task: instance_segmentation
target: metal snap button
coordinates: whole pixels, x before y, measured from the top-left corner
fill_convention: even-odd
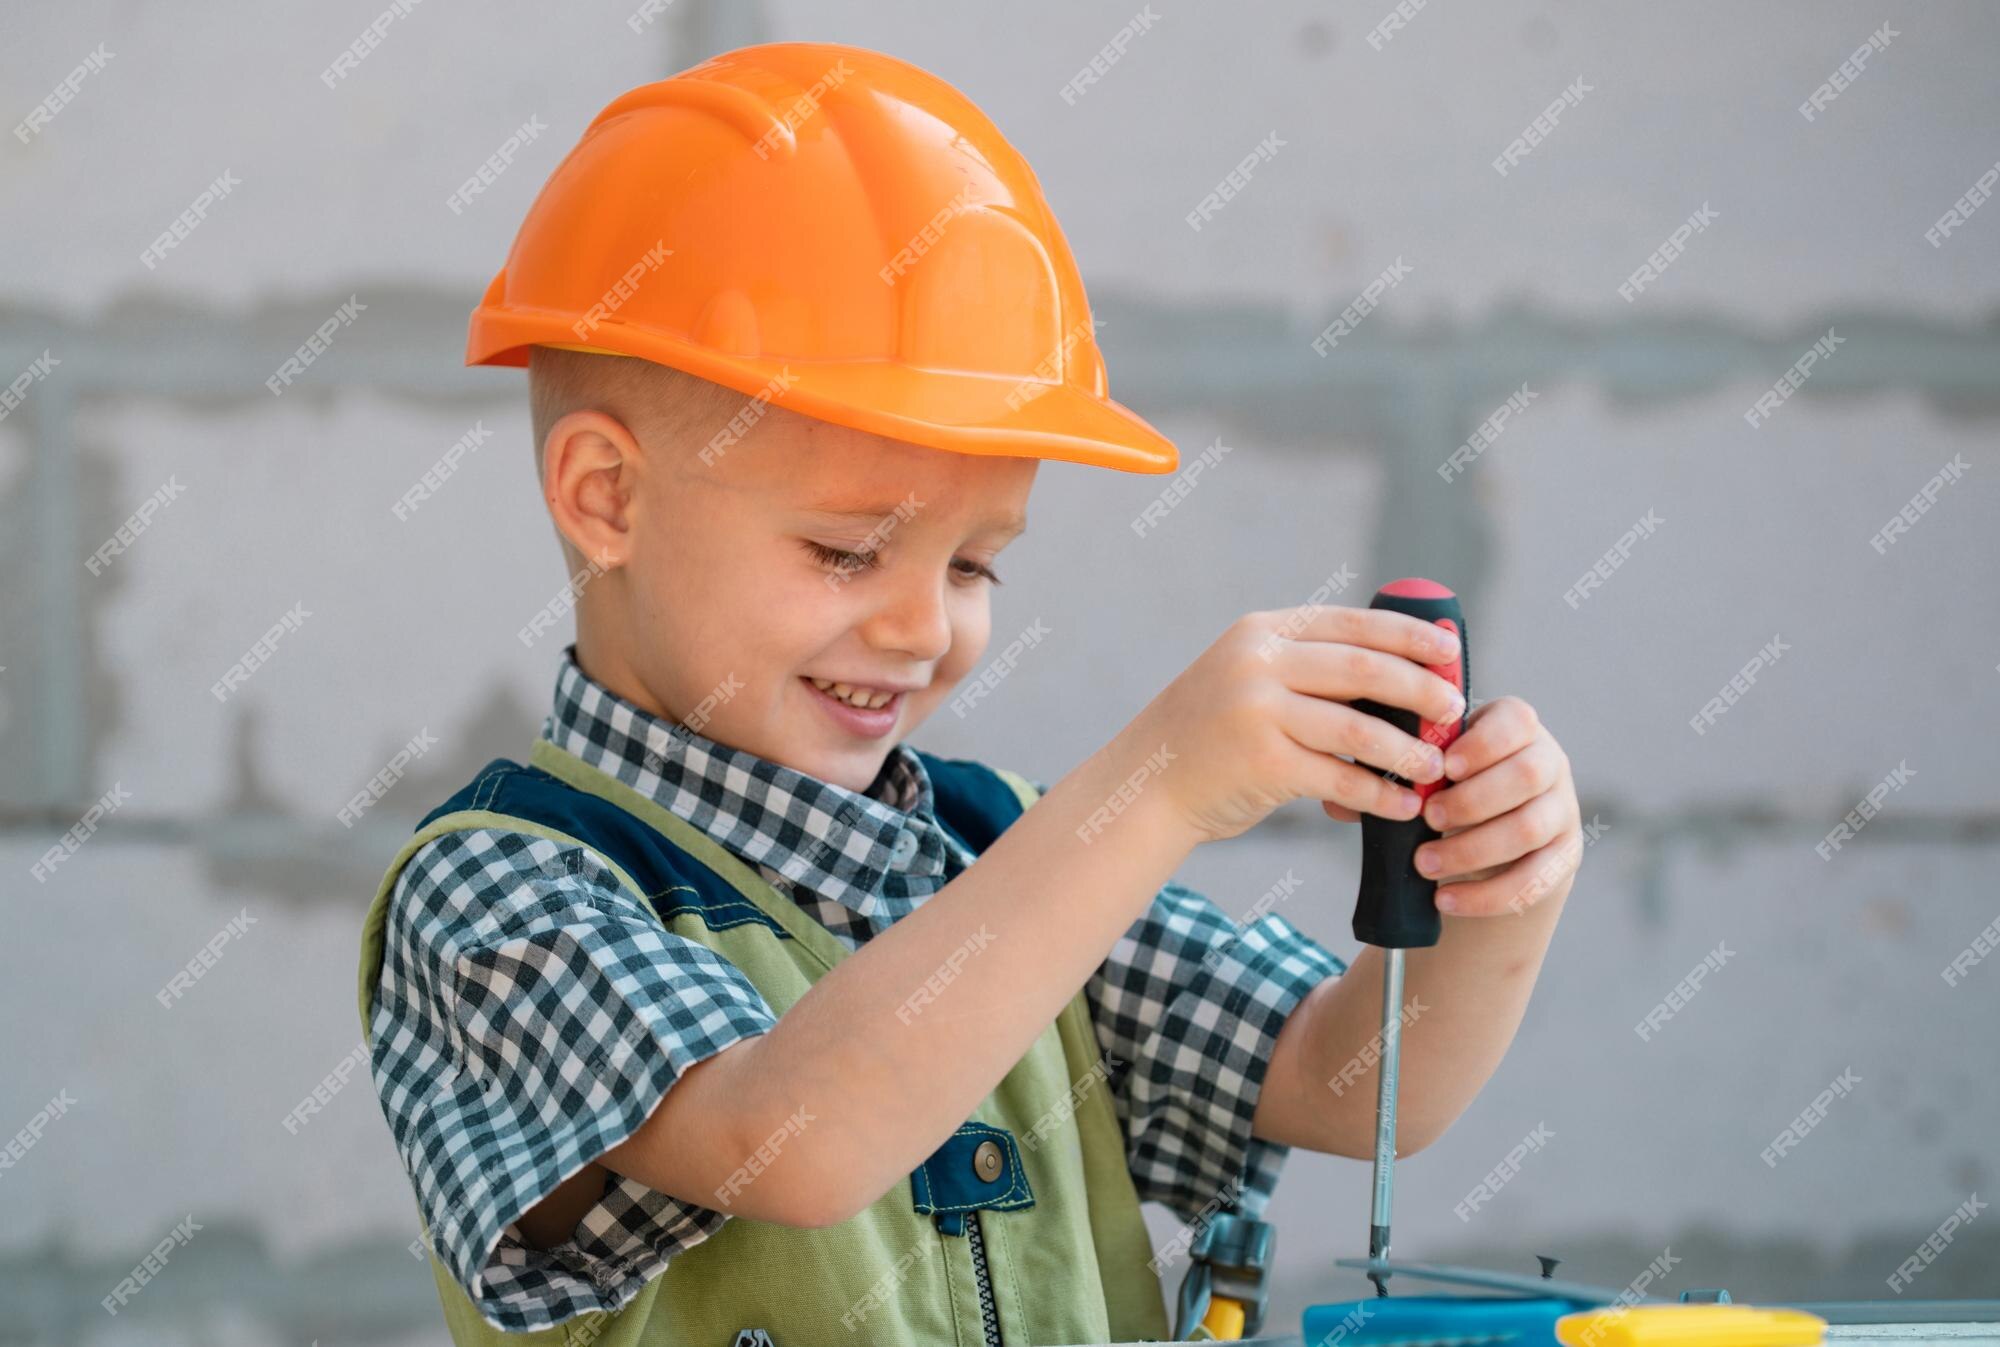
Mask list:
[[[999,1177],[1004,1167],[1004,1161],[1001,1149],[993,1140],[982,1141],[975,1151],[973,1157],[973,1165],[975,1172],[982,1181],[991,1182]]]

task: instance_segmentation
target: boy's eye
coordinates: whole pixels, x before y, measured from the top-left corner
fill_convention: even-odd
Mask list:
[[[880,567],[880,554],[873,551],[858,551],[835,548],[810,540],[802,540],[802,544],[818,563],[829,569],[844,573],[848,573]],[[988,565],[966,558],[955,558],[951,564],[955,574],[966,580],[984,579],[995,584],[1001,583],[1000,578]]]
[[[844,572],[869,569],[879,564],[879,555],[871,551],[852,551],[832,548],[810,540],[804,540],[804,546],[820,564]]]
[[[952,566],[968,568],[957,573],[969,579],[983,578],[992,583],[1001,583],[1000,578],[987,565],[968,559],[960,558],[953,561]]]

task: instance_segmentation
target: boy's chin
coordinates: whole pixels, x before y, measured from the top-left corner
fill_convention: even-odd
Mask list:
[[[895,739],[886,737],[876,744],[842,750],[824,749],[811,755],[808,764],[787,763],[796,770],[820,780],[859,793],[865,793],[879,777],[886,759],[896,743]]]

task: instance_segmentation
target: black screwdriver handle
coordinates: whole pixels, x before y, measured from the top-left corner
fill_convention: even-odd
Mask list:
[[[1362,815],[1362,869],[1352,930],[1359,941],[1389,950],[1435,946],[1441,936],[1441,920],[1435,906],[1436,882],[1421,875],[1414,866],[1414,851],[1440,835],[1421,816],[1407,821]],[[1426,667],[1454,684],[1469,704],[1469,647],[1459,598],[1445,586],[1420,578],[1402,578],[1380,589],[1369,607],[1389,609],[1442,625],[1457,633],[1461,645],[1455,661]],[[1443,751],[1460,735],[1466,723],[1466,714],[1446,723],[1423,721],[1416,712],[1360,699],[1353,704],[1357,710],[1376,715]],[[1445,782],[1412,783],[1397,773],[1374,769],[1398,784],[1408,785],[1425,801]]]

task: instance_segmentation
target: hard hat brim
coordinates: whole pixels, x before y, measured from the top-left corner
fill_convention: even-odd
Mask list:
[[[526,367],[532,345],[588,347],[668,365],[792,412],[919,445],[959,453],[1067,461],[1147,475],[1176,471],[1179,455],[1173,443],[1138,415],[1109,397],[1095,397],[1064,382],[922,368],[888,360],[846,362],[733,356],[611,317],[581,337],[573,315],[527,312],[490,298],[471,315],[466,364]]]

